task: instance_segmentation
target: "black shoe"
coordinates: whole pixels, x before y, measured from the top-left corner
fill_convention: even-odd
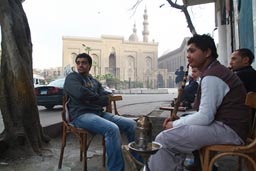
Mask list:
[[[218,167],[215,165],[213,165],[213,169],[211,170],[215,171],[218,171]]]
[[[187,169],[185,170],[192,171],[202,171],[202,170],[201,166],[194,163],[192,164],[187,165],[183,166]],[[215,171],[218,171],[218,167],[215,165],[213,165],[213,169],[211,170]]]
[[[202,170],[201,166],[194,163],[186,165],[185,166],[186,170],[191,171],[201,171]]]

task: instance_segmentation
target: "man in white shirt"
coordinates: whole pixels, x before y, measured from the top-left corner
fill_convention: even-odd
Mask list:
[[[244,143],[246,137],[249,131],[250,115],[249,108],[244,103],[246,95],[246,91],[240,79],[231,71],[217,61],[218,55],[214,41],[209,35],[195,35],[188,40],[187,59],[191,67],[197,67],[201,73],[201,79],[198,93],[195,102],[195,106],[197,110],[194,114],[186,116],[174,121],[166,119],[163,125],[165,130],[158,134],[155,141],[161,143],[162,147],[156,154],[151,156],[149,160],[149,167],[151,171],[179,171],[183,170],[183,163],[187,154],[204,146],[216,144],[235,144],[239,145]]]

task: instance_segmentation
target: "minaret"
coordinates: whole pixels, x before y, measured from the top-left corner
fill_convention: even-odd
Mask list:
[[[147,10],[145,7],[143,18],[144,18],[143,25],[144,29],[142,33],[143,37],[143,42],[148,42],[148,37],[149,33],[148,28],[148,19]]]

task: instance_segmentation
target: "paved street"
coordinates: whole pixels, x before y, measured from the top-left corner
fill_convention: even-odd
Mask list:
[[[133,115],[135,116],[146,115],[153,111],[154,110],[159,108],[159,106],[167,104],[171,101],[170,100],[177,96],[177,95],[174,90],[173,92],[175,93],[167,94],[122,94],[123,98],[123,100],[118,102],[117,104],[119,113],[122,114]],[[43,127],[46,126],[51,125],[55,123],[61,122],[61,114],[62,106],[55,106],[53,110],[48,110],[41,106],[37,107],[39,108],[40,120]],[[0,113],[0,132],[2,132],[4,128],[2,120],[2,116]]]

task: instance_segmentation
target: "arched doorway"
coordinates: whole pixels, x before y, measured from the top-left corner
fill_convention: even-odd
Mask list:
[[[164,83],[163,76],[159,73],[157,76],[157,88],[164,88]]]
[[[116,54],[115,49],[116,48],[112,47],[109,57],[109,73],[110,73],[114,76],[112,77],[116,77]]]

